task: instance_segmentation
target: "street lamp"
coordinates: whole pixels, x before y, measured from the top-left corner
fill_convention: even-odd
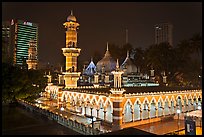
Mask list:
[[[180,124],[179,119],[179,115],[181,111],[179,110],[181,109],[177,109],[178,119],[178,135],[179,133],[179,126]]]

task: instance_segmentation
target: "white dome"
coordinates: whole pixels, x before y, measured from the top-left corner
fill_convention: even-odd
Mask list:
[[[108,52],[108,47],[107,45],[107,50],[104,57],[98,62],[96,66],[97,70],[97,72],[100,72],[98,73],[102,72],[102,68],[104,67],[106,73],[110,73],[111,71],[115,70],[116,66],[116,62],[111,56],[109,50]]]
[[[137,67],[136,66],[129,57],[129,53],[127,51],[127,56],[125,60],[120,67],[122,70],[126,69],[126,73],[129,73],[127,74],[132,73],[136,73],[137,71]]]

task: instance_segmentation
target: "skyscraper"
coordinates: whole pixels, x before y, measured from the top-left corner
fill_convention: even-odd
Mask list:
[[[2,25],[2,33],[4,36],[2,35],[2,39],[4,42],[5,48],[3,49],[7,49],[4,51],[8,51],[2,56],[10,56],[14,65],[21,65],[26,64],[26,60],[28,59],[28,53],[29,43],[32,38],[34,40],[36,44],[36,48],[38,49],[38,25],[34,23],[29,22],[20,20],[14,20],[12,19],[11,21],[3,22]]]
[[[159,44],[164,42],[168,42],[172,47],[173,45],[173,33],[172,35],[173,31],[172,33],[173,29],[173,25],[169,23],[163,23],[159,24],[156,24],[155,27],[155,44]]]

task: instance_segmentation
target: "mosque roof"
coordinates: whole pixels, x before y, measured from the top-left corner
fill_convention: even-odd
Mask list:
[[[179,91],[183,90],[181,91],[188,90],[197,90],[196,88],[190,87],[162,87],[154,86],[156,87],[150,86],[152,87],[124,87],[124,88],[126,91],[125,90],[124,94],[139,93],[156,92],[161,93],[159,92],[172,91]],[[105,94],[107,95],[111,93],[110,90],[111,88],[110,87],[102,88],[90,88],[86,87],[88,88],[76,89],[69,89],[70,91],[81,92],[87,92],[91,94],[97,94],[95,93],[101,94]],[[64,90],[66,90],[65,88]]]
[[[126,67],[127,71],[126,72],[128,73],[137,72],[137,67],[136,66],[132,61],[129,56],[129,52],[127,50],[127,57],[126,58],[120,67],[121,69],[125,69]]]
[[[85,74],[90,75],[94,75],[94,74],[96,71],[96,67],[92,59],[91,60],[91,61],[87,67],[85,71]]]
[[[105,56],[98,62],[96,66],[97,68],[97,72],[102,72],[102,69],[104,66],[105,72],[110,72],[114,70],[115,70],[116,66],[116,61],[112,58],[110,53],[108,49],[108,42],[107,44],[107,49],[105,53]]]

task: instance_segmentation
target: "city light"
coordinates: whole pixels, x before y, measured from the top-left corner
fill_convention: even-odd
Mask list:
[[[179,108],[177,111],[178,114],[181,112]]]
[[[59,109],[62,111],[64,111],[64,108],[62,107]]]

